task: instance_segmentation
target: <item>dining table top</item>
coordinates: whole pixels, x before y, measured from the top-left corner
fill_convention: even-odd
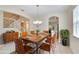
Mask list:
[[[31,34],[27,35],[26,40],[28,40],[35,43],[38,43],[44,40],[44,38],[45,38],[50,34],[46,33],[42,33],[44,32],[37,34],[39,35]]]

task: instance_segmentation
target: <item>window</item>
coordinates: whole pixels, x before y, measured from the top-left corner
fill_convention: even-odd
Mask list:
[[[73,11],[73,34],[75,37],[79,38],[79,6],[77,6]]]

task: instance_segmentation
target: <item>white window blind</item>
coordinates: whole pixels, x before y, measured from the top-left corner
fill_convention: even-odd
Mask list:
[[[73,35],[78,38],[79,38],[79,6],[75,6],[77,7],[73,10]]]

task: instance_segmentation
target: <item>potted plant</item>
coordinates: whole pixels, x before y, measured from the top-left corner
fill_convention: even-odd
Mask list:
[[[60,36],[62,40],[62,44],[65,46],[68,46],[69,44],[69,30],[65,29],[62,29],[60,32]]]
[[[36,31],[37,36],[39,34],[40,30],[38,28]]]

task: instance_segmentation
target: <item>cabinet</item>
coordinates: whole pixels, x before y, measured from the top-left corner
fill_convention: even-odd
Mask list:
[[[14,39],[18,39],[18,32],[9,32],[11,33],[7,32],[3,34],[3,37],[4,43],[8,43],[9,42],[14,41]]]

